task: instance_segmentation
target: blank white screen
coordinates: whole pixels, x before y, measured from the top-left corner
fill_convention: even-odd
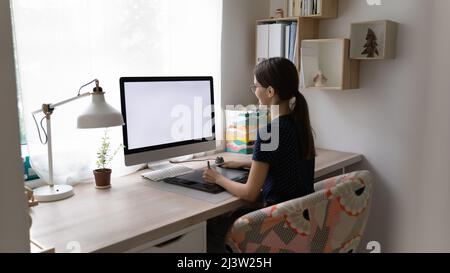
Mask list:
[[[126,111],[126,120],[128,140],[128,149],[134,149],[195,139],[208,138],[212,137],[211,104],[211,99],[210,82],[206,80],[198,81],[184,81],[124,82],[124,92]],[[174,134],[174,131],[179,133],[181,128],[182,134]]]

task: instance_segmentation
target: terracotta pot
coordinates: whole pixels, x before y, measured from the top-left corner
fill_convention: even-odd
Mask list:
[[[111,186],[110,182],[111,178],[111,174],[112,170],[110,169],[97,169],[93,171],[95,179],[96,187],[98,189],[103,189],[110,188]]]

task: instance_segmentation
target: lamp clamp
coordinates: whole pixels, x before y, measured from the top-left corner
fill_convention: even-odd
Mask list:
[[[51,104],[43,104],[42,107],[42,111],[45,115],[47,119],[49,118],[52,113],[53,113],[54,109],[55,108],[51,107]]]
[[[100,80],[96,79],[94,80],[96,85],[93,89],[93,94],[102,94],[104,93],[102,89],[103,88],[99,86],[99,81]]]

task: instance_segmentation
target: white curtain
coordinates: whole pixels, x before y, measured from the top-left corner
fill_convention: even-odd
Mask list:
[[[120,111],[119,78],[123,76],[181,76],[212,75],[215,81],[215,105],[219,105],[221,32],[222,22],[222,0],[25,0],[13,0],[12,5],[19,88],[22,94],[27,139],[32,165],[39,175],[46,180],[48,170],[46,146],[40,143],[36,126],[30,113],[40,108],[42,103],[55,103],[76,95],[79,87],[95,78],[99,79],[107,101]],[[92,178],[92,170],[96,168],[96,155],[104,129],[76,130],[76,117],[89,103],[89,97],[58,107],[52,115],[52,133],[55,183],[66,183],[70,184]],[[123,152],[119,152],[110,166],[113,170],[113,175],[123,175],[136,170],[137,166],[130,168],[124,166]],[[109,128],[112,148],[117,147],[122,141],[122,128]],[[85,92],[94,87],[92,85],[81,91]],[[43,115],[37,115],[38,123]]]

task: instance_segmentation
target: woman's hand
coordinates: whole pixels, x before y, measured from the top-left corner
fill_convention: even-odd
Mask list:
[[[203,179],[207,182],[217,184],[220,179],[225,178],[224,176],[219,173],[215,170],[214,169],[206,168],[204,172],[203,173]]]

